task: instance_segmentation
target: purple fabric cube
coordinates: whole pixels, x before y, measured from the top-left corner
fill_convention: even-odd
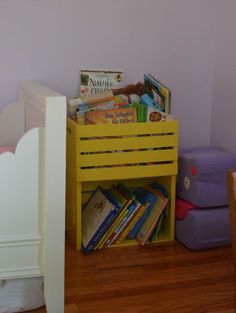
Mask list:
[[[176,220],[175,229],[175,236],[177,240],[178,240],[188,248],[193,250],[197,250],[211,248],[219,246],[227,245],[231,244],[231,231],[230,224],[229,211],[228,207],[220,207],[216,208],[200,209],[195,209],[189,212],[186,217],[182,220]]]
[[[199,207],[208,207],[227,206],[226,176],[227,170],[236,167],[236,154],[215,148],[195,148],[189,149],[181,150],[179,154],[179,168],[177,184],[177,196],[182,199],[187,201]]]

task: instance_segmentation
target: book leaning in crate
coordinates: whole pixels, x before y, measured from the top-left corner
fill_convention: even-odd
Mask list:
[[[68,100],[68,116],[79,124],[112,124],[125,123],[148,122],[156,122],[176,119],[174,115],[170,114],[170,90],[158,81],[150,74],[144,74],[144,82],[139,82],[135,84],[130,84],[122,88],[114,88],[114,84],[110,84],[110,90],[108,87],[96,94],[84,93],[77,97]]]
[[[99,185],[92,194],[82,210],[82,245],[85,252],[122,244],[126,240],[135,239],[141,245],[157,240],[160,234],[166,213],[166,209],[170,196],[168,190],[163,186],[156,182],[132,189],[126,187],[122,182],[113,185],[108,189],[104,189]]]

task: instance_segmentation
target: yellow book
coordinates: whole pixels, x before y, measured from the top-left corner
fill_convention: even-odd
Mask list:
[[[143,215],[149,204],[147,203],[145,204],[140,206],[137,212],[133,218],[127,226],[120,235],[119,235],[114,244],[117,245],[122,243],[128,234],[134,226],[136,223],[141,217]]]

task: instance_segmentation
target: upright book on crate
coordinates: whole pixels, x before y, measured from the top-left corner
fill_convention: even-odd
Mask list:
[[[145,204],[141,204],[143,205],[138,206],[132,217],[127,222],[127,223],[124,228],[118,235],[114,243],[114,244],[118,245],[122,243],[126,238],[127,236],[134,226],[143,215],[145,212],[149,204],[147,203]]]
[[[118,108],[116,109],[111,109],[99,111],[90,111],[85,113],[85,124],[104,124],[133,123],[137,122],[136,108]]]
[[[144,84],[145,92],[154,99],[155,102],[162,108],[163,112],[168,113],[170,113],[171,97],[171,92],[169,88],[159,81],[152,75],[149,72],[148,74],[144,74]]]
[[[106,231],[112,222],[119,210],[120,206],[116,204],[110,199],[108,197],[104,190],[100,187],[98,187],[91,196],[87,203],[85,205],[82,211],[82,244],[85,252],[91,251],[95,246],[98,241],[101,237]]]
[[[134,199],[131,203],[127,209],[127,212],[125,216],[121,222],[108,239],[106,243],[105,242],[105,247],[111,246],[116,240],[118,237],[123,231],[127,226],[128,224],[132,219],[135,215],[136,213],[142,205],[141,204],[138,200]]]
[[[121,88],[122,86],[123,75],[123,71],[122,70],[100,69],[81,69],[80,72],[80,94],[82,95],[93,94],[98,94],[103,92],[107,90]]]
[[[158,190],[151,187],[151,186],[148,185],[144,187],[150,192],[156,195],[157,199],[157,200],[152,209],[148,217],[143,224],[139,230],[137,234],[136,239],[141,245],[144,245],[149,239],[158,223],[159,219],[165,208],[169,200],[163,193]]]
[[[128,199],[122,195],[116,187],[115,185],[112,185],[109,191],[113,197],[119,201],[121,206],[121,208],[115,219],[113,221],[111,225],[110,226],[97,243],[95,249],[101,249],[104,245],[105,243],[114,231],[122,221],[126,214],[127,209],[132,201],[131,199]]]
[[[155,204],[157,200],[157,199],[156,195],[146,189],[147,188],[142,187],[138,187],[135,191],[134,193],[137,200],[143,205],[147,207],[145,211],[134,226],[129,233],[127,237],[130,239],[135,239],[136,236],[139,230],[145,221],[148,217],[151,212],[153,207]]]

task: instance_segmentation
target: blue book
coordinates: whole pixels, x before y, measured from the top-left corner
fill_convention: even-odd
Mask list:
[[[112,198],[107,191],[105,191],[100,187],[98,187],[89,199],[82,211],[82,244],[85,252],[90,252],[95,246],[98,241],[101,237],[106,231],[111,224],[118,213],[120,209],[120,205],[118,206],[116,202]]]
[[[157,200],[157,196],[152,193],[143,187],[140,187],[136,189],[134,193],[136,198],[140,203],[144,205],[144,204],[148,203],[147,209],[146,209],[144,213],[129,233],[127,237],[130,239],[134,239],[136,236],[139,230],[150,214],[153,207]]]
[[[150,96],[146,93],[144,94],[140,97],[140,99],[141,103],[149,107],[155,108],[161,111],[163,111],[162,107]]]

